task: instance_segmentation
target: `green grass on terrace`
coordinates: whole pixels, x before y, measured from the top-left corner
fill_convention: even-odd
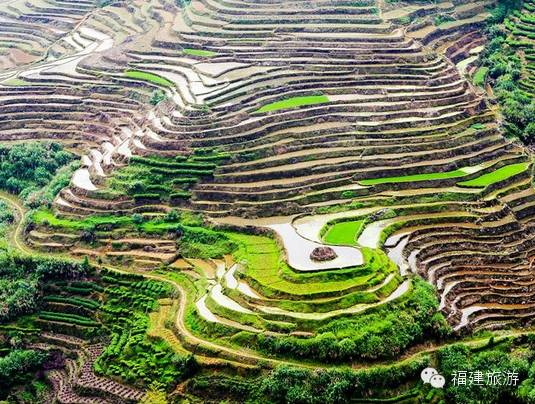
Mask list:
[[[265,105],[256,111],[256,113],[261,113],[280,110],[296,108],[302,106],[313,105],[318,104],[329,103],[330,101],[328,97],[324,95],[315,95],[313,96],[303,96],[290,98],[275,102]]]
[[[508,178],[524,171],[527,169],[530,163],[528,162],[514,164],[502,167],[498,169],[493,172],[486,174],[471,180],[457,183],[459,186],[472,187],[485,187]]]
[[[473,80],[474,85],[481,87],[484,86],[486,77],[488,73],[489,69],[488,67],[480,67],[474,75]]]
[[[172,82],[158,75],[152,73],[136,70],[128,70],[124,73],[125,77],[149,82],[160,86],[169,87],[173,87],[174,85]]]
[[[348,221],[336,223],[330,227],[326,234],[325,233],[324,239],[327,243],[341,245],[356,245],[356,236],[361,229],[364,221],[362,220],[358,220],[356,221]]]
[[[196,49],[185,48],[184,50],[183,48],[183,52],[188,55],[203,57],[213,57],[217,55],[217,53],[216,52],[204,50]]]
[[[58,218],[50,210],[38,210],[32,213],[31,218],[37,224],[47,224],[53,227],[70,229],[73,230],[90,230],[99,225],[110,224],[108,225],[123,226],[132,224],[132,218],[129,216],[91,216],[87,217],[82,220],[75,220]]]
[[[89,216],[81,220],[62,219],[55,216],[53,212],[43,209],[32,212],[31,219],[38,224],[47,224],[52,227],[74,230],[91,230],[100,225],[110,225],[114,227],[126,227],[133,226],[134,222],[132,216],[119,216],[113,215],[93,216]],[[149,233],[163,233],[174,229],[178,226],[176,222],[167,222],[156,219],[143,222],[139,226],[140,229]]]
[[[359,181],[360,185],[368,186],[380,184],[410,182],[432,180],[438,180],[456,178],[465,176],[471,171],[467,168],[463,168],[452,171],[446,172],[440,172],[420,174],[393,177],[389,177],[369,179]]]
[[[130,160],[130,164],[115,171],[113,175],[108,179],[107,186],[113,192],[129,195],[137,199],[150,198],[156,200],[172,201],[178,198],[185,199],[191,197],[190,188],[201,179],[212,175],[219,162],[227,158],[227,154],[219,153],[206,153],[201,155],[186,156],[177,156],[173,158],[166,158],[154,156],[150,157],[139,157],[133,156]]]
[[[182,235],[180,247],[180,253],[184,256],[195,257],[205,259],[220,257],[233,251],[238,247],[222,232],[203,225],[202,217],[186,212],[173,211],[164,216],[150,220],[139,214],[128,216],[109,215],[103,216],[90,216],[80,220],[74,220],[58,218],[49,210],[40,209],[32,212],[29,219],[37,225],[42,225],[68,232],[108,232],[119,229],[126,230],[134,230],[149,234],[162,234],[181,231]]]

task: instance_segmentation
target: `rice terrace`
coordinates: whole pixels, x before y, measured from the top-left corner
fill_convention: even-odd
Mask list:
[[[535,403],[535,200],[534,177],[535,122],[535,0],[0,0],[0,404],[37,403],[85,404],[130,403]]]

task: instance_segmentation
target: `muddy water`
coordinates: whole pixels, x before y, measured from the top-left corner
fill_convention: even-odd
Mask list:
[[[326,224],[335,219],[356,217],[358,216],[370,214],[379,210],[381,208],[368,208],[362,209],[335,213],[322,215],[313,215],[299,218],[294,220],[292,224],[296,230],[298,234],[307,239],[317,242],[321,242],[320,237],[320,231]]]
[[[231,299],[227,296],[223,294],[223,290],[221,285],[217,283],[212,289],[210,294],[213,299],[221,306],[231,310],[247,314],[251,314],[254,313],[250,310],[241,306],[241,305]]]
[[[202,298],[197,301],[196,306],[198,312],[201,317],[207,321],[212,322],[218,322],[218,321],[214,314],[210,311],[206,305],[206,301],[207,295],[204,295]]]
[[[234,276],[234,274],[238,267],[236,263],[228,270],[224,276],[225,282],[226,282],[226,286],[230,289],[236,289],[238,286],[238,282]]]
[[[206,305],[206,301],[207,295],[205,295],[196,302],[196,307],[197,311],[201,317],[207,321],[212,322],[223,324],[235,328],[252,332],[261,332],[261,330],[224,318],[217,317],[210,311]]]
[[[455,328],[454,326],[454,330],[458,330],[464,327],[468,324],[469,318],[469,316],[478,311],[485,309],[485,307],[483,306],[470,306],[472,307],[465,308],[461,310],[462,314],[461,319],[459,323]]]
[[[410,270],[410,268],[406,258],[403,255],[403,251],[407,244],[409,240],[409,236],[405,235],[400,241],[398,241],[396,245],[388,250],[388,257],[398,266],[401,276],[404,276],[408,274]]]
[[[243,294],[249,297],[256,299],[262,299],[262,296],[258,295],[248,284],[242,281],[240,281],[238,286],[238,290]]]
[[[282,240],[287,254],[288,264],[293,268],[300,271],[311,271],[331,269],[345,268],[364,264],[362,253],[357,248],[347,247],[332,246],[338,257],[333,260],[325,262],[317,262],[310,259],[310,255],[315,248],[325,246],[320,243],[311,241],[301,236],[292,225],[289,221],[285,223],[280,223],[267,226],[276,232]]]
[[[97,190],[97,187],[91,182],[89,170],[85,168],[81,168],[76,171],[73,175],[72,180],[71,180],[74,185],[84,190],[93,191]]]
[[[85,57],[89,55],[107,50],[113,47],[114,43],[114,39],[107,35],[87,27],[81,27],[80,32],[85,36],[94,39],[94,41],[85,40],[86,47],[72,55],[52,62],[46,62],[34,68],[27,69],[23,73],[19,73],[21,77],[31,77],[36,78],[44,70],[51,72],[57,71],[59,72],[77,74],[76,69],[79,62]],[[67,68],[64,66],[70,66]]]

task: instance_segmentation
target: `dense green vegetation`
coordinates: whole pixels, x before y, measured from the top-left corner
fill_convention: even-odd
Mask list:
[[[410,346],[420,342],[444,338],[450,333],[450,329],[442,315],[437,311],[438,303],[433,287],[421,280],[415,279],[412,293],[406,299],[375,308],[357,316],[332,320],[317,328],[315,336],[310,338],[264,336],[263,334],[251,336],[253,342],[263,351],[297,359],[310,359],[326,362],[344,362],[354,360],[373,360],[383,358],[395,358]]]
[[[468,375],[473,372],[482,372],[485,378],[482,386],[456,386],[451,382],[446,384],[444,393],[450,402],[461,403],[489,403],[522,402],[529,403],[533,402],[533,379],[535,367],[531,365],[535,356],[533,338],[528,338],[527,344],[521,339],[516,341],[508,340],[495,346],[492,342],[485,349],[472,351],[464,345],[453,345],[440,350],[438,356],[439,372],[451,379],[457,371],[466,371]],[[501,384],[487,384],[486,374],[493,371],[500,372]],[[516,372],[519,381],[517,385],[504,383],[504,375],[508,372]]]
[[[522,14],[517,11],[523,2],[517,1],[501,1],[498,6],[493,12],[493,17],[490,21],[487,31],[490,41],[487,45],[481,59],[481,66],[488,68],[488,78],[493,85],[495,93],[506,121],[505,127],[509,135],[517,137],[527,143],[532,143],[535,138],[535,103],[532,91],[524,85],[523,76],[529,73],[529,68],[523,73],[523,63],[518,51],[524,47],[532,50],[532,44],[522,41],[522,32],[517,31],[510,19],[513,15],[522,18]],[[531,56],[527,55],[526,59],[530,60]],[[505,26],[500,23],[505,20]]]
[[[187,157],[179,155],[174,158],[154,157],[132,157],[128,166],[115,171],[109,181],[109,185],[113,193],[130,195],[138,201],[167,202],[177,205],[192,196],[189,189],[202,178],[211,177],[219,162],[227,159],[228,155],[212,150],[200,150],[195,154]]]
[[[139,213],[131,216],[89,216],[81,220],[65,219],[56,217],[50,210],[41,209],[32,212],[28,219],[33,223],[58,229],[63,229],[69,232],[81,232],[83,241],[90,243],[96,242],[96,232],[105,229],[109,231],[114,229],[133,230],[149,234],[170,234],[177,239],[179,250],[181,254],[188,257],[211,258],[219,257],[230,253],[236,249],[236,243],[224,233],[205,225],[202,217],[186,212],[179,212],[174,210],[165,216],[152,219],[148,219]]]
[[[306,403],[386,402],[467,403],[535,402],[535,338],[518,335],[529,329],[503,330],[503,341],[487,340],[491,331],[471,331],[495,319],[474,314],[467,326],[454,333],[439,309],[438,293],[429,283],[437,282],[453,324],[466,305],[491,302],[510,291],[505,286],[514,273],[489,275],[502,289],[484,293],[485,268],[477,269],[495,253],[501,274],[522,258],[524,213],[533,199],[525,190],[530,162],[511,164],[525,159],[518,147],[500,139],[492,108],[485,108],[478,94],[493,83],[509,133],[530,143],[535,137],[534,108],[528,73],[535,58],[523,39],[534,39],[531,14],[515,11],[516,1],[498,1],[488,32],[492,39],[472,80],[480,89],[460,85],[440,53],[459,38],[453,59],[470,50],[471,40],[479,41],[470,10],[424,0],[400,1],[400,19],[388,20],[399,10],[371,0],[321,2],[317,28],[288,8],[278,18],[280,28],[267,28],[271,6],[263,5],[257,18],[238,17],[237,6],[224,2],[198,3],[175,24],[185,38],[201,38],[192,33],[205,24],[215,39],[219,24],[208,15],[217,7],[230,8],[221,18],[224,34],[217,40],[174,46],[159,29],[171,30],[169,4],[145,6],[155,21],[143,21],[128,3],[128,22],[152,33],[154,47],[165,42],[164,54],[205,62],[220,54],[201,48],[228,45],[234,52],[218,59],[242,67],[215,77],[200,65],[182,66],[198,73],[201,80],[190,91],[204,105],[190,104],[168,124],[164,135],[184,142],[188,155],[131,157],[128,163],[106,172],[108,181],[94,181],[100,188],[53,207],[49,203],[66,184],[77,163],[58,145],[45,143],[0,148],[0,188],[21,197],[31,209],[24,234],[30,248],[89,256],[99,265],[17,255],[7,246],[14,217],[6,203],[0,203],[0,399],[10,404],[47,402],[45,370],[67,369],[73,379],[94,348],[103,353],[83,371],[148,392],[141,403],[194,402]],[[429,282],[399,269],[383,249],[362,248],[363,263],[352,267],[292,269],[279,238],[262,228],[218,228],[199,214],[177,210],[202,207],[215,215],[269,216],[371,207],[372,214],[337,219],[326,224],[319,234],[327,244],[354,245],[365,227],[375,221],[394,219],[379,235],[379,246],[396,231],[414,260]],[[171,109],[173,100],[165,101],[175,83],[158,74],[133,69],[123,70],[122,82],[131,88],[146,87],[142,94],[128,89],[129,105],[100,123],[123,126],[141,99],[159,114]],[[522,385],[459,390],[450,384],[451,375],[456,371],[518,370]],[[433,365],[449,380],[444,390],[434,389],[420,381],[420,371]],[[113,93],[122,81],[107,74],[99,75],[98,91],[109,78],[115,83],[99,106],[114,109]],[[483,244],[499,238],[502,226],[508,238],[508,256]],[[321,43],[318,49],[295,49],[293,32],[297,26],[297,36]],[[438,161],[475,165],[444,172],[428,165]],[[218,135],[221,148],[194,149]],[[462,267],[456,254],[474,256],[474,267]],[[463,277],[471,268],[478,282],[449,282]],[[507,205],[503,216],[493,208],[505,193]],[[248,24],[246,34],[234,39],[236,24]],[[374,188],[347,189],[349,179]],[[252,114],[279,112],[259,121],[246,116]],[[134,124],[143,127],[145,114],[133,114]],[[157,54],[145,51],[131,55],[137,60]],[[431,181],[444,189],[424,189],[424,181]],[[342,22],[353,33],[342,41]],[[323,39],[321,30],[330,23],[336,24]],[[322,55],[332,58],[333,68],[329,71]],[[402,32],[397,22],[415,23]],[[370,43],[368,51],[349,41]],[[255,89],[262,102],[253,108]],[[535,4],[528,0],[524,8],[533,12]],[[175,5],[186,6],[190,0],[175,0]],[[253,50],[256,43],[265,44],[259,53]],[[212,186],[200,187],[201,181],[213,181]],[[317,105],[303,113],[296,108]],[[501,226],[483,228],[494,220]],[[338,97],[322,95],[322,88]],[[219,167],[229,158],[233,165]],[[453,301],[459,311],[449,312]],[[522,199],[512,200],[517,189]],[[99,216],[83,212],[109,212]],[[240,177],[231,170],[241,167]]]
[[[311,96],[305,96],[295,97],[275,102],[265,105],[256,111],[257,113],[261,113],[280,110],[296,108],[298,107],[326,103],[330,102],[329,98],[324,95],[313,95]]]
[[[2,303],[2,309],[0,312],[0,324],[10,320],[21,315],[31,313],[36,310],[44,282],[51,279],[62,279],[77,278],[85,274],[88,269],[87,265],[62,260],[48,259],[42,259],[18,256],[4,251],[0,253],[0,300]]]
[[[101,277],[99,283],[103,282],[106,287],[101,297],[103,303],[100,309],[101,314],[99,318],[106,330],[110,331],[110,343],[95,364],[96,373],[117,377],[132,385],[143,387],[152,386],[167,390],[175,386],[180,378],[187,376],[197,368],[193,357],[179,356],[162,340],[149,338],[146,334],[149,323],[147,313],[158,308],[157,300],[170,295],[171,291],[168,285],[150,280],[145,280],[140,276],[115,274],[110,272]]]
[[[27,393],[18,398],[24,399],[25,398],[35,399],[44,398],[38,395],[39,390],[44,390],[44,386],[40,386],[34,379],[34,373],[43,363],[47,356],[45,353],[39,351],[22,349],[12,349],[6,355],[0,358],[0,399],[6,399],[11,386],[29,383],[38,393],[34,396]]]
[[[52,211],[45,209],[41,209],[31,212],[29,219],[30,221],[37,224],[48,226],[55,228],[64,228],[72,230],[89,231],[93,231],[100,226],[105,226],[109,228],[113,228],[122,225],[133,223],[133,218],[129,216],[91,216],[87,217],[82,220],[65,219],[56,217]]]
[[[474,85],[481,87],[483,87],[485,83],[485,80],[489,70],[489,68],[485,66],[483,66],[478,69],[474,75],[473,80]]]
[[[8,325],[7,330],[33,330],[51,331],[74,336],[92,341],[104,340],[109,342],[106,349],[95,364],[95,373],[114,377],[143,389],[149,388],[166,391],[172,389],[181,378],[186,377],[195,371],[197,365],[193,357],[177,355],[163,340],[147,337],[148,313],[158,309],[158,299],[171,296],[172,290],[167,284],[151,280],[145,280],[139,275],[123,275],[104,270],[97,272],[86,264],[77,264],[65,261],[9,256],[4,255],[0,264],[2,279],[0,288],[3,305],[0,322]],[[24,350],[9,350],[8,356],[0,357],[0,399],[3,393],[17,392],[17,388],[28,376],[27,372],[40,367],[46,355],[38,351]],[[18,344],[26,344],[33,334],[20,334]],[[0,348],[5,334],[0,329]],[[47,295],[41,300],[42,293]]]
[[[12,211],[8,205],[4,201],[0,200],[0,251],[4,250],[8,248],[6,237],[9,227],[12,223],[14,219],[14,215]]]
[[[472,347],[462,344],[450,345],[433,354],[417,356],[394,366],[378,366],[370,369],[356,370],[340,368],[336,369],[315,371],[284,366],[278,367],[265,376],[256,379],[224,376],[198,376],[189,385],[190,392],[214,399],[245,402],[286,403],[345,403],[354,400],[358,402],[404,402],[477,404],[484,403],[532,403],[534,394],[535,366],[533,362],[535,355],[535,341],[533,336],[505,338],[497,342],[491,337],[485,345]],[[420,379],[420,371],[429,366],[435,367],[446,380],[445,389],[434,389],[428,384],[423,384]],[[458,385],[453,384],[453,377],[460,372],[466,374],[466,384]],[[500,384],[488,382],[487,374],[499,374]],[[515,373],[519,381],[506,383],[507,372]],[[481,382],[474,382],[470,377],[479,371],[484,376]]]
[[[357,397],[365,397],[378,394],[386,399],[397,396],[395,388],[399,386],[414,385],[413,379],[419,378],[419,372],[429,364],[429,357],[418,358],[399,365],[378,367],[364,370],[338,369],[322,369],[314,370],[302,369],[286,366],[279,366],[267,375],[256,379],[213,375],[209,377],[198,377],[191,382],[189,387],[192,392],[224,403],[223,397],[232,401],[251,403],[294,403],[305,404],[346,403]],[[389,402],[377,398],[371,402]],[[413,394],[408,394],[406,398],[410,398]],[[403,399],[403,393],[398,396]]]
[[[74,156],[57,143],[41,142],[15,144],[12,146],[0,146],[0,188],[8,192],[18,196],[30,206],[34,207],[45,204],[50,204],[58,192],[69,183],[72,171],[77,167],[78,163],[73,161]]]

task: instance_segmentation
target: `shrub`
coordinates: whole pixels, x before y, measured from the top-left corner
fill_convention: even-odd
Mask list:
[[[402,302],[389,304],[368,313],[362,314],[356,318],[344,318],[331,320],[316,330],[316,336],[309,338],[299,338],[291,336],[280,337],[259,335],[252,337],[259,348],[264,351],[294,358],[314,360],[333,363],[345,362],[357,359],[373,360],[396,357],[413,344],[430,338],[441,339],[448,335],[451,331],[444,318],[438,311],[438,303],[433,288],[421,280],[415,278],[414,287],[409,298]]]
[[[137,225],[139,225],[143,223],[144,222],[144,218],[143,215],[137,213],[132,215],[132,222]]]
[[[160,90],[153,92],[151,99],[150,98],[150,103],[153,105],[157,105],[161,102],[167,99],[167,98],[164,92]]]
[[[19,196],[26,201],[32,200],[32,205],[36,205],[41,198],[51,200],[60,189],[65,182],[63,176],[58,179],[53,178],[58,170],[72,161],[75,157],[70,153],[64,150],[60,144],[47,142],[16,144],[8,147],[0,145],[0,188]],[[48,184],[46,195],[39,196],[35,194]]]
[[[5,322],[15,317],[35,311],[37,304],[37,298],[44,282],[53,279],[73,279],[78,278],[86,274],[89,268],[85,265],[63,260],[21,257],[5,253],[0,255],[0,300],[2,303],[2,308],[0,311],[0,323]]]
[[[6,398],[2,395],[9,391],[10,387],[14,386],[23,382],[31,376],[31,371],[37,369],[42,364],[46,357],[46,354],[33,350],[13,350],[0,359],[0,398]]]

